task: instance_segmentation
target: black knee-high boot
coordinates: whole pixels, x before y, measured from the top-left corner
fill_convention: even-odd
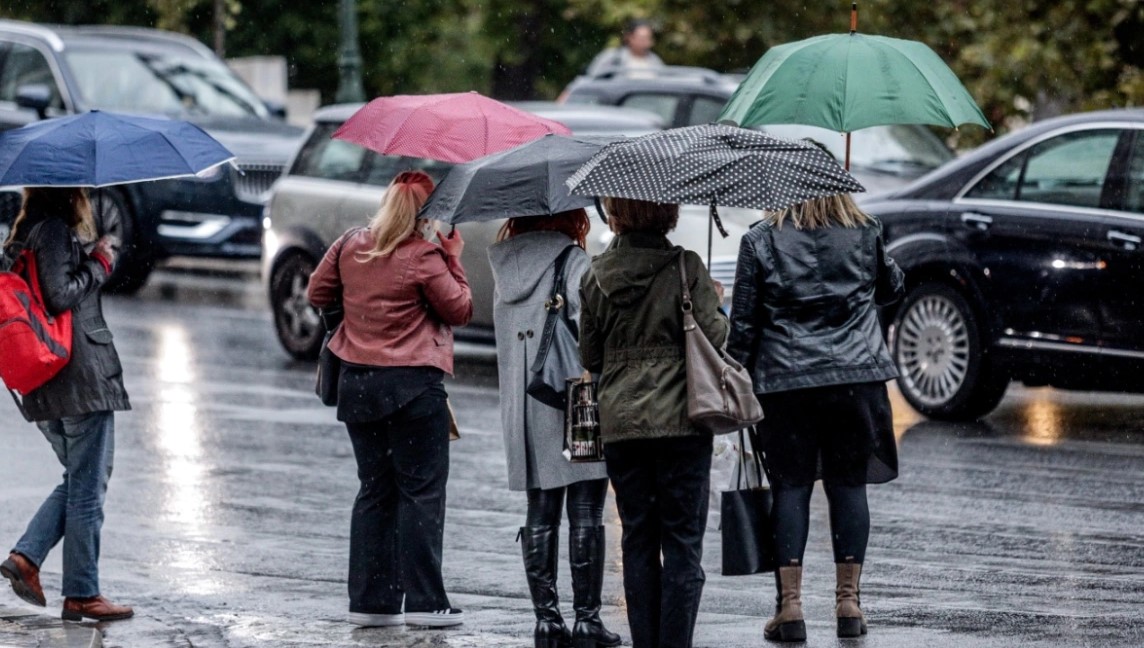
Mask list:
[[[534,632],[535,648],[566,648],[571,645],[571,633],[562,619],[556,586],[559,536],[559,526],[527,526],[520,529],[520,534],[525,571],[537,620]]]
[[[576,621],[572,632],[574,648],[590,648],[618,646],[621,642],[620,636],[607,630],[599,617],[604,570],[605,530],[602,525],[593,527],[571,527],[569,548],[574,598],[573,606],[576,613]]]

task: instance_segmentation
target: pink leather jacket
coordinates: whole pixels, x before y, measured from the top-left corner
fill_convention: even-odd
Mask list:
[[[472,317],[471,291],[458,259],[447,255],[441,247],[414,234],[399,244],[392,254],[362,262],[358,254],[372,249],[373,241],[367,229],[350,230],[330,247],[309,281],[308,298],[315,307],[322,308],[333,304],[341,294],[345,312],[344,322],[332,338],[328,348],[340,358],[351,363],[375,366],[431,366],[453,374],[453,326],[464,326]]]

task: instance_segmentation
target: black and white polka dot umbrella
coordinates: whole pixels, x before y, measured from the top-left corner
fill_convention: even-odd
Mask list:
[[[722,124],[707,124],[666,130],[605,146],[566,181],[572,194],[630,198],[664,203],[695,204],[769,210],[780,210],[810,199],[865,190],[831,155],[812,142],[781,139],[760,132]]]

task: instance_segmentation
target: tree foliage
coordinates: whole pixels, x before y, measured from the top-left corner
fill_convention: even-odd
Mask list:
[[[668,63],[704,66],[726,71],[747,69],[772,46],[817,34],[848,30],[850,3],[844,0],[821,3],[730,0],[458,0],[357,0],[367,94],[478,90],[506,98],[553,97],[604,47],[617,44],[622,23],[633,17],[650,18],[659,28],[657,51]],[[1026,120],[1069,111],[1144,104],[1144,4],[1136,0],[1010,0],[946,0],[938,3],[909,0],[871,0],[860,3],[859,31],[919,40],[934,48],[962,80],[1000,132]],[[291,86],[318,88],[331,101],[337,86],[338,0],[284,3],[279,0],[226,0],[229,13],[227,53],[232,56],[278,54],[288,58]],[[10,0],[0,7],[0,16],[63,24],[104,23],[162,26],[192,34],[210,44],[215,0]],[[989,133],[966,132],[962,144],[974,143]]]

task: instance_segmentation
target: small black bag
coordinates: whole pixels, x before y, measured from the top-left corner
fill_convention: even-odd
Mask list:
[[[771,519],[772,497],[770,489],[762,484],[762,460],[752,437],[751,462],[747,461],[748,457],[744,442],[744,433],[739,431],[739,464],[735,490],[721,492],[721,510],[722,574],[726,576],[746,575],[774,571],[777,565]],[[758,486],[751,486],[747,471],[752,470],[747,463],[752,463]]]
[[[556,259],[552,293],[544,306],[548,313],[536,358],[529,371],[529,380],[526,389],[527,394],[550,407],[566,410],[568,379],[580,377],[584,370],[580,364],[577,324],[568,318],[566,301],[562,295],[565,285],[565,268],[568,257],[576,246],[569,246]]]
[[[317,376],[315,392],[325,406],[337,406],[338,384],[340,377],[341,359],[327,347],[345,315],[341,303],[319,310],[319,316],[326,331],[319,354],[317,364]]]

